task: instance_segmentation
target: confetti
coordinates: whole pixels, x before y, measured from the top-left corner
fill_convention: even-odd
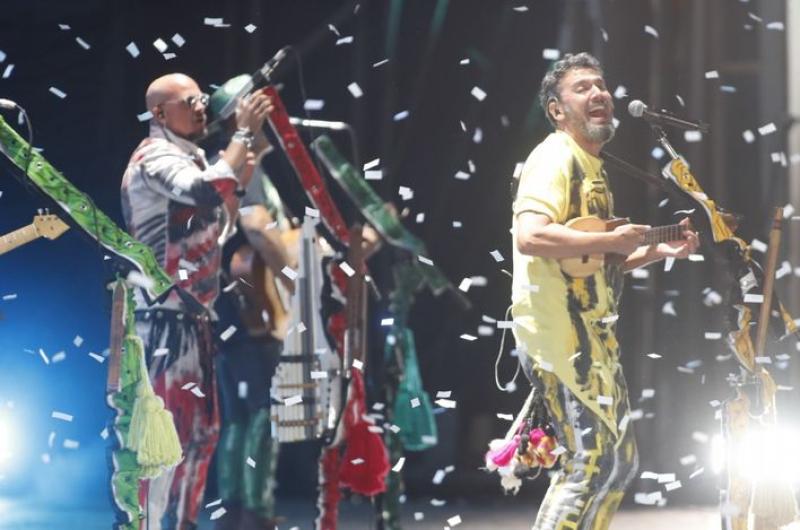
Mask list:
[[[423,256],[419,255],[418,258],[418,260],[422,263],[429,265],[434,265],[433,261]]]
[[[647,356],[648,357],[652,359],[658,359],[662,358],[662,355],[655,353],[648,353]]]
[[[381,319],[381,326],[392,326],[394,323],[394,318],[385,318]]]
[[[78,44],[86,50],[89,50],[91,47],[85,40],[80,37],[76,37],[75,39]]]
[[[229,327],[220,334],[220,339],[224,342],[228,340],[237,330],[236,326],[232,325],[229,326]]]
[[[763,294],[753,294],[749,293],[744,295],[744,302],[747,303],[763,303],[764,299],[764,298]]]
[[[460,283],[458,289],[464,292],[468,292],[469,289],[472,284],[472,282],[471,278],[464,278]]]
[[[659,38],[659,34],[657,30],[656,29],[649,25],[645,25],[644,28],[645,33],[649,34],[655,38]]]
[[[498,419],[500,419],[508,421],[512,421],[514,420],[514,416],[512,414],[498,413],[496,415]]]
[[[435,403],[443,408],[455,408],[456,406],[456,401],[448,399],[438,399],[434,401],[436,402]]]
[[[363,370],[363,363],[362,361],[358,359],[354,359],[352,365],[355,368],[359,370]]]
[[[298,273],[288,266],[285,266],[281,271],[286,277],[293,281],[298,277]]]
[[[175,33],[172,37],[171,39],[175,44],[176,46],[181,47],[185,44],[185,40],[179,33]]]
[[[447,521],[448,525],[453,526],[459,525],[462,521],[460,516],[456,515],[447,519]]]
[[[4,295],[2,298],[3,301],[8,301],[17,299],[17,294],[13,293],[13,294]]]
[[[338,267],[349,277],[353,277],[351,276],[355,275],[355,270],[346,262],[341,262]]]
[[[546,48],[542,50],[542,57],[546,60],[552,60],[554,61],[560,59],[560,50],[556,49]]]
[[[153,118],[152,112],[148,111],[146,111],[142,113],[137,115],[137,120],[140,122],[144,122],[149,120]]]
[[[705,78],[708,79],[717,79],[719,78],[719,74],[717,70],[713,70],[705,72]]]
[[[287,406],[291,406],[296,405],[300,403],[302,403],[302,395],[299,394],[294,396],[289,397],[284,400],[284,405]]]
[[[359,85],[355,82],[351,82],[347,87],[351,94],[354,98],[359,98],[363,96],[363,92]]]
[[[500,262],[504,261],[504,259],[502,255],[499,251],[500,250],[494,250],[490,252],[490,254],[494,259],[496,262]]]
[[[311,371],[310,374],[312,380],[327,379],[328,377],[328,373],[324,371]]]
[[[415,398],[417,397],[410,399],[410,403],[412,408],[416,408],[420,406],[421,404],[419,398]]]
[[[365,171],[365,180],[382,180],[383,176],[383,174],[382,170],[367,170],[369,171]]]
[[[777,131],[777,129],[774,123],[772,122],[771,122],[757,129],[760,135],[764,136],[773,133]]]
[[[73,418],[73,415],[57,411],[52,411],[51,416],[54,419],[56,419],[68,422],[72,422]]]
[[[684,140],[689,143],[694,143],[702,141],[703,136],[701,131],[684,131]]]
[[[159,38],[152,43],[155,48],[161,53],[165,53],[168,48],[167,44],[163,39]]]
[[[2,78],[6,79],[10,77],[15,65],[13,64],[8,64],[3,73]]]
[[[477,337],[474,336],[469,334],[462,334],[460,337],[461,339],[469,341],[473,341],[477,340]]]
[[[38,351],[38,352],[40,356],[47,365],[51,364],[49,359],[45,353],[43,349],[39,348]]]
[[[65,449],[69,449],[74,450],[78,449],[80,445],[78,441],[73,440],[69,439],[65,439],[62,444],[62,445]]]
[[[476,98],[479,102],[481,102],[486,98],[487,94],[486,92],[479,87],[478,86],[474,86],[471,91],[471,95]]]
[[[614,92],[614,96],[616,99],[620,99],[624,98],[628,96],[627,89],[624,85],[618,85]]]
[[[224,507],[220,507],[210,514],[210,520],[216,520],[220,518],[225,515],[227,511]]]
[[[388,59],[384,59],[382,60],[372,64],[373,68],[376,68],[383,65],[388,63],[389,61]]]
[[[400,472],[402,469],[404,465],[405,461],[405,457],[400,457],[394,466],[391,468],[393,472]]]
[[[598,404],[600,405],[611,406],[613,403],[613,398],[609,396],[607,396],[599,395],[597,399]]]
[[[62,99],[66,98],[67,94],[61,90],[55,87],[51,86],[50,88],[49,86],[49,92],[53,94]]]
[[[462,170],[460,170],[453,176],[458,180],[468,180],[471,176],[470,174]]]
[[[257,28],[257,26],[251,23],[245,26],[244,27],[245,31],[252,34]]]

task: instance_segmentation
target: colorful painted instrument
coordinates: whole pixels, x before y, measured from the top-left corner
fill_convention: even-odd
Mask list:
[[[310,440],[326,437],[335,429],[341,406],[342,378],[341,361],[328,342],[320,312],[320,293],[322,286],[322,270],[315,231],[315,221],[307,217],[303,225],[298,255],[299,267],[295,294],[292,300],[292,319],[277,369],[272,381],[272,396],[277,403],[272,406],[273,435],[280,443]]]
[[[98,209],[87,195],[80,191],[60,173],[43,157],[29,146],[4,119],[0,116],[0,151],[15,165],[23,171],[27,168],[27,179],[53,200],[92,238],[107,249],[128,262],[137,269],[142,278],[141,284],[152,298],[160,297],[173,286],[172,280],[157,262],[151,249],[133,238],[118,226],[104,213]]]

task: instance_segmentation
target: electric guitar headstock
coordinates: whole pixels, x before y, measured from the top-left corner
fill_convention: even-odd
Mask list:
[[[38,235],[45,238],[52,240],[57,238],[70,228],[69,226],[57,216],[46,211],[35,216],[32,223]]]

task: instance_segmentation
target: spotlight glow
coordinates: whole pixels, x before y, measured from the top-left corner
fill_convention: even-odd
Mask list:
[[[716,474],[721,473],[727,465],[734,466],[736,472],[751,480],[775,479],[794,482],[800,475],[800,461],[793,456],[800,443],[800,430],[786,427],[766,427],[752,429],[740,441],[726,440],[719,434],[712,436],[710,451],[710,462],[712,471]]]

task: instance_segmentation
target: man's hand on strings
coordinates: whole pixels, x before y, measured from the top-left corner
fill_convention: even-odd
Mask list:
[[[665,243],[661,243],[657,245],[654,251],[657,258],[661,259],[670,257],[677,259],[686,259],[690,254],[694,254],[700,245],[697,233],[690,228],[689,219],[685,218],[679,224],[683,230],[683,239]]]

